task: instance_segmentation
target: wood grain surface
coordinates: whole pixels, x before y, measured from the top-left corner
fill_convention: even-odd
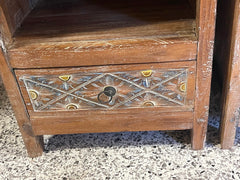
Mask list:
[[[0,60],[4,75],[4,80],[18,120],[30,156],[40,155],[42,151],[40,147],[41,137],[35,135],[98,132],[105,132],[128,131],[192,129],[192,149],[202,149],[205,141],[209,106],[209,100],[215,25],[216,0],[161,0],[157,1],[153,0],[144,1],[132,0],[118,0],[114,1],[106,0],[50,0],[40,0],[36,8],[30,13],[17,30],[9,28],[9,22],[11,22],[12,14],[1,7],[2,21],[8,29],[6,36],[10,37],[11,43],[5,46],[6,60],[2,56]],[[154,67],[170,69],[185,67],[190,69],[188,76],[188,86],[187,105],[180,108],[166,107],[141,108],[114,110],[86,110],[66,112],[35,112],[31,107],[28,94],[24,86],[23,82],[19,81],[19,88],[15,79],[25,75],[29,76],[41,74],[48,75],[62,73],[73,73],[77,71],[84,72],[108,72],[142,70],[148,70]],[[17,95],[17,99],[12,98],[15,91]],[[18,91],[21,87],[22,94]],[[26,100],[25,104],[21,96]]]
[[[2,34],[2,38],[4,38],[4,42],[8,45],[13,41],[12,38],[12,37],[17,29],[18,29],[24,19],[35,5],[37,2],[37,0],[3,0],[1,1],[0,2],[0,31]]]
[[[172,61],[196,59],[197,46],[195,17],[190,5],[187,0],[136,1],[138,0],[126,1],[117,0],[113,2],[100,0],[83,1],[68,1],[63,0],[59,1],[42,1],[25,20],[17,32],[14,37],[14,42],[9,49],[10,64],[15,68],[37,68],[56,67],[81,66],[111,64],[142,63]]]
[[[114,66],[87,67],[79,68],[66,68],[54,69],[24,70],[15,70],[27,108],[31,118],[38,110],[43,116],[47,112],[56,115],[56,111],[68,111],[65,105],[73,103],[79,106],[75,111],[81,111],[87,108],[89,110],[108,110],[110,115],[112,110],[118,109],[118,110],[121,115],[122,109],[131,109],[138,112],[147,107],[143,106],[144,102],[149,101],[155,103],[154,108],[161,112],[193,111],[193,107],[195,94],[195,61],[188,62],[183,62],[152,64],[124,65]],[[115,87],[117,92],[111,103],[102,104],[98,101],[97,96],[107,86]],[[152,75],[147,80],[150,85],[145,85],[146,76],[142,78],[141,72],[145,70],[152,70]],[[59,79],[59,76],[64,74],[73,75],[72,80],[69,80],[69,85]],[[35,91],[38,97],[34,100],[29,97],[29,92]],[[185,83],[185,90],[183,93],[180,89],[181,83]],[[26,78],[30,80],[30,84],[26,86]],[[153,107],[149,107],[150,112]],[[81,84],[76,84],[76,82],[80,82]],[[158,88],[150,88],[155,86]],[[153,97],[151,93],[155,93]],[[69,118],[67,114],[65,118]],[[128,105],[129,101],[132,103]],[[66,85],[68,90],[65,89]],[[43,94],[41,96],[41,90]]]
[[[1,77],[2,79],[10,101],[15,114],[22,136],[29,155],[31,157],[41,156],[43,149],[43,137],[41,136],[35,136],[32,129],[30,120],[24,103],[16,80],[13,71],[9,65],[8,66],[7,59],[6,61],[7,56],[3,54],[1,47],[0,48],[0,69]]]
[[[40,116],[35,115],[31,120],[34,133],[38,135],[49,134],[58,134],[81,133],[86,133],[93,132],[91,133],[102,132],[111,132],[134,131],[142,131],[165,130],[178,130],[191,129],[193,126],[192,118],[193,120],[193,112],[179,112],[175,113],[169,112],[163,113],[159,113],[158,109],[154,109],[150,111],[150,113],[148,109],[144,109],[140,111],[125,110],[121,112],[117,111],[113,111],[111,114],[103,111],[102,112],[94,111],[84,111],[80,113],[64,113],[60,112],[54,115],[47,116],[39,115]]]
[[[215,59],[217,64],[219,77],[222,87],[222,101],[221,132],[221,147],[224,149],[228,149],[233,146],[236,132],[236,128],[239,124],[240,106],[240,54],[239,50],[240,38],[240,4],[239,0],[233,0],[227,1],[221,0],[219,3],[219,10],[217,31],[216,38],[216,44]]]
[[[212,63],[214,43],[215,29],[216,10],[217,0],[198,0],[197,9],[197,26],[199,30],[198,35],[199,42],[198,46],[197,65],[196,89],[194,122],[192,136],[192,143],[193,149],[202,149],[204,146],[206,135],[208,121],[209,105],[210,91],[212,68]]]

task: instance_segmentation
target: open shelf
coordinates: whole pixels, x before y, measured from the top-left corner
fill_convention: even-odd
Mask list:
[[[14,42],[9,48],[9,55],[11,65],[16,68],[35,68],[56,66],[60,67],[90,65],[133,63],[160,62],[166,61],[191,60],[196,59],[197,43],[195,17],[195,12],[188,0],[99,0],[40,0],[39,4],[27,17],[21,26],[14,35]],[[38,58],[34,55],[38,53]],[[28,62],[26,59],[32,59]]]

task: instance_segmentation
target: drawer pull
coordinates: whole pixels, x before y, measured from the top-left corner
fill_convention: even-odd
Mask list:
[[[103,104],[105,104],[111,102],[113,97],[116,93],[116,89],[114,87],[108,86],[109,87],[105,87],[103,91],[98,94],[98,101]]]

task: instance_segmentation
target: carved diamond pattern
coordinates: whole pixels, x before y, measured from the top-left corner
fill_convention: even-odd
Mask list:
[[[115,72],[107,73],[84,73],[72,74],[65,77],[62,75],[58,75],[22,76],[20,79],[24,81],[25,86],[28,92],[34,111],[61,111],[66,110],[69,104],[76,109],[107,109],[130,108],[134,108],[145,107],[143,103],[151,104],[158,107],[161,106],[181,106],[185,105],[186,93],[188,92],[182,92],[178,89],[181,83],[187,83],[187,69],[174,69],[168,70],[164,69],[152,70],[152,75],[148,77],[144,77],[141,73],[141,71]],[[112,86],[118,91],[113,97],[111,101],[105,104],[98,101],[98,95],[106,86]],[[32,99],[30,93],[34,92],[37,96],[36,98]]]

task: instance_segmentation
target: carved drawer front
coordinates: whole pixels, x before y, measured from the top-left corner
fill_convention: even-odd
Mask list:
[[[61,111],[84,110],[107,110],[133,108],[149,108],[156,107],[177,109],[188,110],[193,108],[195,73],[195,62],[183,62],[181,63],[172,63],[154,64],[140,65],[108,66],[80,68],[43,69],[33,70],[16,70],[16,72],[25,102],[27,106],[28,110],[37,112],[50,111]]]

